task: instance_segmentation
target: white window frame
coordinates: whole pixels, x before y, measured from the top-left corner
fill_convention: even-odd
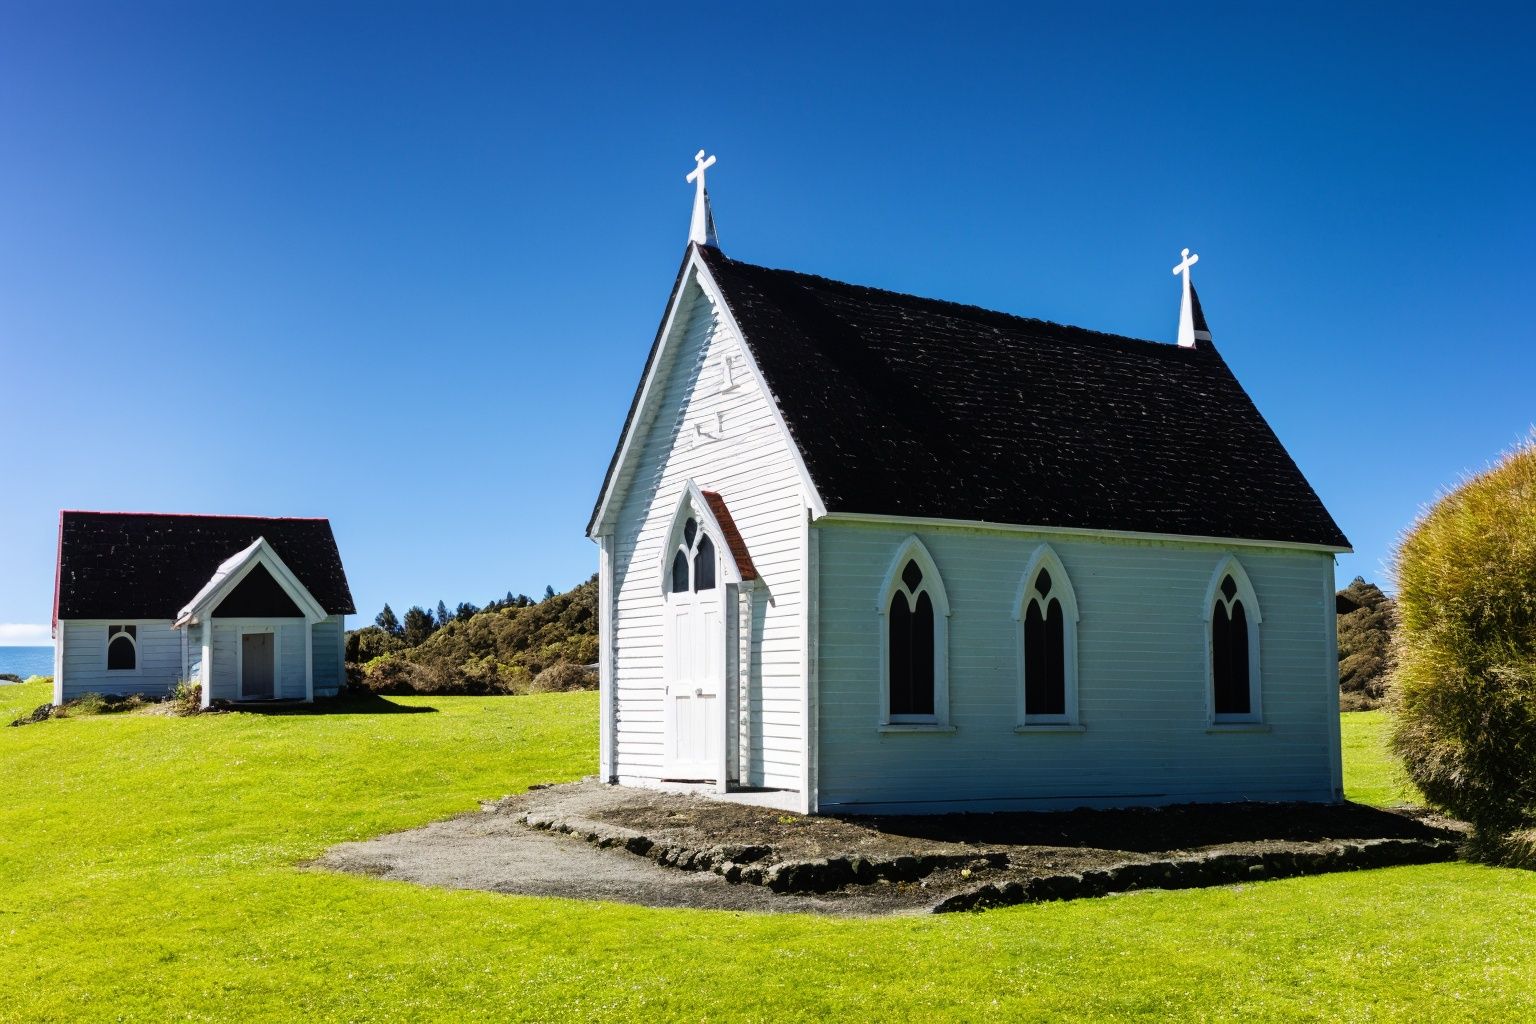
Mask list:
[[[1263,721],[1261,663],[1262,612],[1249,576],[1235,555],[1227,554],[1217,565],[1208,585],[1203,606],[1203,623],[1205,658],[1205,688],[1208,724],[1212,726],[1235,725],[1260,725]],[[1248,633],[1250,708],[1248,713],[1217,713],[1215,702],[1214,657],[1212,630],[1215,609],[1218,601],[1229,608],[1231,604],[1220,591],[1220,584],[1229,574],[1238,589],[1234,601],[1242,602]]]
[[[138,622],[117,620],[103,623],[106,639],[103,648],[103,670],[115,677],[127,677],[141,674],[143,669],[141,651],[137,641],[137,630],[143,626]],[[134,667],[130,669],[110,669],[110,648],[113,640],[119,636],[124,637],[130,641],[134,652]],[[112,633],[113,627],[133,626],[136,634],[129,634],[120,630]]]
[[[891,563],[880,590],[876,606],[879,622],[879,728],[887,732],[953,732],[950,716],[948,658],[950,606],[941,574],[933,558],[915,533],[903,541]],[[891,601],[898,592],[906,594],[915,605],[916,594],[927,593],[934,607],[934,713],[930,715],[892,714],[890,708],[889,650]],[[907,588],[900,575],[909,560],[916,563],[924,576],[916,591]]]
[[[1014,618],[1016,622],[1016,654],[1018,659],[1017,718],[1016,732],[1082,731],[1079,708],[1077,627],[1080,617],[1078,604],[1070,577],[1059,557],[1048,544],[1040,544],[1032,554],[1021,579],[1014,604]],[[1064,713],[1059,715],[1027,715],[1027,667],[1025,617],[1030,603],[1040,603],[1043,616],[1050,598],[1058,599],[1063,611]],[[1050,574],[1052,581],[1051,592],[1046,602],[1038,602],[1034,596],[1034,582],[1042,568]]]

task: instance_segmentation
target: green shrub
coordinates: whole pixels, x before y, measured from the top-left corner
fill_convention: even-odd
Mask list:
[[[345,660],[352,663],[365,664],[377,658],[401,651],[406,649],[405,640],[377,626],[368,626],[361,629],[347,633]]]
[[[1429,509],[1404,538],[1396,558],[1399,626],[1396,643],[1397,669],[1394,679],[1395,728],[1393,743],[1410,776],[1429,801],[1474,825],[1473,853],[1484,858],[1536,867],[1536,444],[1520,445],[1490,470],[1468,480]]]
[[[1337,628],[1340,694],[1340,706],[1343,711],[1371,710],[1381,706],[1384,701],[1393,666],[1391,648],[1396,616],[1395,603],[1375,585],[1357,576],[1347,587],[1337,593]]]
[[[586,667],[568,662],[559,662],[544,669],[532,682],[532,692],[562,692],[595,688],[597,684],[596,672]]]
[[[172,689],[166,701],[176,713],[184,715],[194,714],[202,710],[201,699],[202,691],[201,684],[190,680],[179,680]]]

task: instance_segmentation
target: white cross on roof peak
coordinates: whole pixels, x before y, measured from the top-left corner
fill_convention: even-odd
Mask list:
[[[706,158],[704,149],[700,149],[694,156],[696,167],[686,175],[685,180],[696,186],[689,238],[689,242],[704,245],[718,246],[708,199],[705,177],[705,171],[716,163],[718,157],[711,155]]]
[[[1171,269],[1173,274],[1182,276],[1182,296],[1178,328],[1177,342],[1180,347],[1193,348],[1197,342],[1193,321],[1191,290],[1191,269],[1199,260],[1199,254],[1192,254],[1188,248],[1182,248],[1181,253],[1181,262]]]

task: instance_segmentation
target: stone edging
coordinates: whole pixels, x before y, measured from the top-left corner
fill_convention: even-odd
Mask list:
[[[1143,889],[1181,889],[1303,876],[1358,869],[1444,862],[1457,858],[1458,844],[1450,840],[1384,838],[1313,843],[1314,849],[1270,851],[1260,854],[1217,853],[1173,858],[1161,861],[1124,864],[1072,874],[1061,874],[999,884],[988,883],[946,898],[932,909],[936,913],[976,910],[1027,903],[1082,898]]]
[[[1007,854],[999,852],[980,852],[961,855],[911,855],[885,859],[846,857],[764,863],[773,851],[768,845],[737,846],[719,845],[697,850],[658,842],[633,829],[580,819],[566,819],[533,811],[517,817],[527,827],[572,835],[601,848],[619,848],[649,859],[662,866],[691,871],[711,871],[734,883],[761,885],[783,893],[826,893],[850,884],[873,884],[879,881],[914,882],[940,869],[974,867],[1006,868]]]
[[[1084,871],[981,884],[943,899],[931,909],[936,913],[976,910],[1027,903],[1082,898],[1143,889],[1182,889],[1380,867],[1441,862],[1456,859],[1458,845],[1449,839],[1386,839],[1320,841],[1300,850],[1289,849],[1252,853],[1220,853],[1194,854],[1147,862],[1132,862]],[[617,848],[651,860],[659,865],[685,871],[712,871],[730,882],[760,885],[780,893],[827,893],[851,884],[916,882],[939,870],[1007,871],[1010,863],[1006,852],[982,851],[960,855],[908,855],[885,859],[846,857],[770,862],[773,851],[769,845],[736,846],[720,845],[697,849],[657,842],[639,831],[614,825],[529,811],[515,819],[530,828],[572,835],[600,848]]]

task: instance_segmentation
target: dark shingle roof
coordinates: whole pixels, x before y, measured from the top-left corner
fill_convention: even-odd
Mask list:
[[[263,537],[329,614],[355,614],[355,608],[329,520],[252,517],[61,511],[54,619],[173,618],[212,576],[223,561]]]
[[[1349,546],[1348,541],[1211,343],[1202,341],[1193,349],[1123,337],[741,263],[707,246],[700,250],[770,387],[828,511]]]

